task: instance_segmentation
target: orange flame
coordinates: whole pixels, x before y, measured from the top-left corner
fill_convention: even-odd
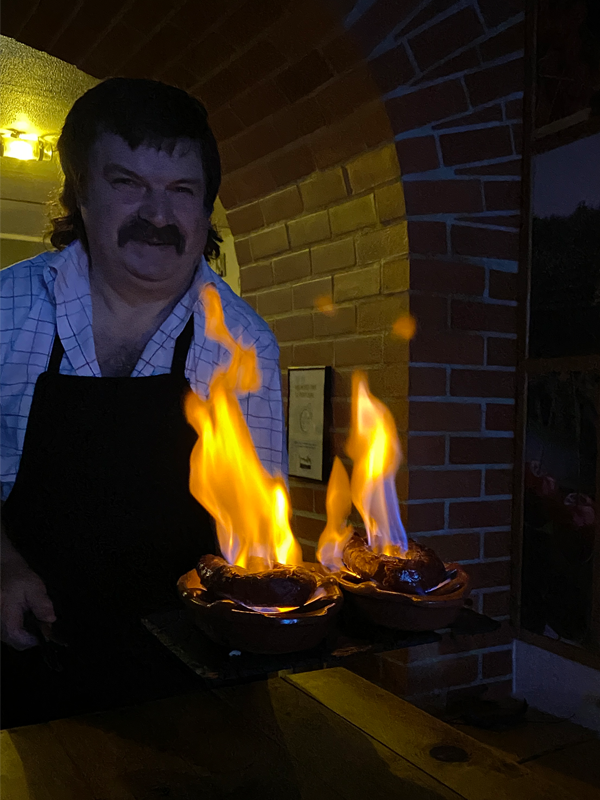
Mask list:
[[[416,320],[411,314],[406,314],[399,317],[393,324],[392,329],[393,334],[399,338],[402,338],[406,340],[410,340],[415,336],[417,324]]]
[[[326,526],[319,540],[317,551],[317,560],[331,570],[336,571],[342,568],[343,564],[342,556],[344,548],[352,534],[353,528],[346,523],[351,511],[352,502],[350,482],[347,472],[340,459],[335,457],[327,489],[326,502],[327,521]]]
[[[361,515],[365,525],[369,545],[375,553],[396,556],[404,555],[408,549],[408,541],[401,519],[394,481],[402,456],[400,445],[393,416],[387,407],[370,393],[366,374],[356,371],[352,378],[352,418],[350,436],[345,449],[354,462],[350,487],[346,488],[347,476],[341,463],[332,472],[328,486],[327,499],[328,522],[318,544],[318,559],[330,569],[339,569],[342,564],[341,556],[348,537],[348,529],[345,525],[348,493]]]
[[[335,316],[337,310],[331,295],[320,295],[315,300],[315,308],[321,313],[328,316]]]
[[[301,548],[289,528],[290,506],[287,488],[283,478],[271,476],[260,461],[236,396],[241,393],[257,391],[262,383],[255,350],[233,339],[225,323],[220,298],[216,289],[209,285],[204,288],[201,295],[206,315],[205,331],[207,336],[223,345],[232,355],[227,369],[216,370],[211,381],[207,401],[190,392],[187,397],[185,409],[188,420],[200,436],[191,454],[190,491],[215,519],[221,552],[227,561],[255,572],[271,568],[277,563],[301,565],[302,559]]]

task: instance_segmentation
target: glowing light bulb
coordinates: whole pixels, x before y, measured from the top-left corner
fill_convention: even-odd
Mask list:
[[[35,160],[36,158],[34,151],[34,142],[30,141],[26,141],[20,138],[15,138],[11,137],[4,140],[4,156],[20,160]]]

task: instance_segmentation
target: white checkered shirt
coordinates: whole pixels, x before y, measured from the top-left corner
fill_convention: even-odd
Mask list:
[[[62,374],[101,377],[93,343],[92,314],[87,255],[78,241],[60,252],[45,253],[7,268],[0,273],[0,426],[1,440],[0,477],[3,500],[9,494],[17,476],[34,388],[38,376],[46,369],[57,329],[65,351],[60,370]],[[192,286],[147,344],[131,377],[159,375],[169,373],[176,340],[193,312],[195,321],[195,335],[188,353],[185,373],[192,389],[202,397],[206,397],[211,376],[217,366],[228,363],[230,355],[221,345],[198,334],[204,329],[204,313],[198,290],[206,283],[213,283],[220,294],[227,326],[235,338],[255,347],[262,376],[262,387],[258,392],[241,396],[239,400],[260,459],[269,472],[287,476],[287,457],[281,393],[278,345],[269,327],[208,265],[203,257]]]

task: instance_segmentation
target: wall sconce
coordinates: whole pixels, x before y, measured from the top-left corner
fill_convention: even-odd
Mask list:
[[[48,140],[48,136],[39,136],[33,133],[29,134],[13,129],[5,129],[0,131],[0,156],[11,158],[22,161],[50,161],[53,155],[54,149],[52,142]]]

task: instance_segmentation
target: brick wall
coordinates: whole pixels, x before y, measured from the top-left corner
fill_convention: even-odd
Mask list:
[[[400,19],[397,3],[378,0],[365,8],[359,3],[348,19],[376,76],[393,62],[402,78],[394,87],[385,74],[379,80],[393,130],[403,178],[410,252],[410,307],[420,326],[410,348],[409,376],[408,493],[408,530],[430,543],[443,557],[463,561],[473,578],[475,609],[502,619],[508,616],[516,342],[517,261],[520,214],[520,171],[524,22],[519,0],[480,0],[476,2],[401,3],[407,15]],[[395,684],[410,696],[448,687],[491,687],[490,691],[510,691],[511,639],[504,629],[473,645],[469,655],[455,653],[447,636],[439,645],[380,660],[380,680]]]
[[[367,371],[372,391],[390,407],[405,439],[408,422],[408,343],[393,336],[392,325],[399,316],[408,312],[409,265],[407,231],[402,186],[395,146],[391,142],[327,170],[315,172],[296,183],[229,212],[229,220],[236,239],[243,297],[270,323],[279,341],[285,395],[288,366],[330,365],[334,366],[332,451],[347,460],[343,450],[350,418],[350,388],[352,371],[358,367]],[[291,497],[294,510],[293,527],[308,559],[314,560],[316,542],[325,525],[325,486],[291,478]],[[398,487],[401,497],[406,500],[406,470],[399,475]]]

